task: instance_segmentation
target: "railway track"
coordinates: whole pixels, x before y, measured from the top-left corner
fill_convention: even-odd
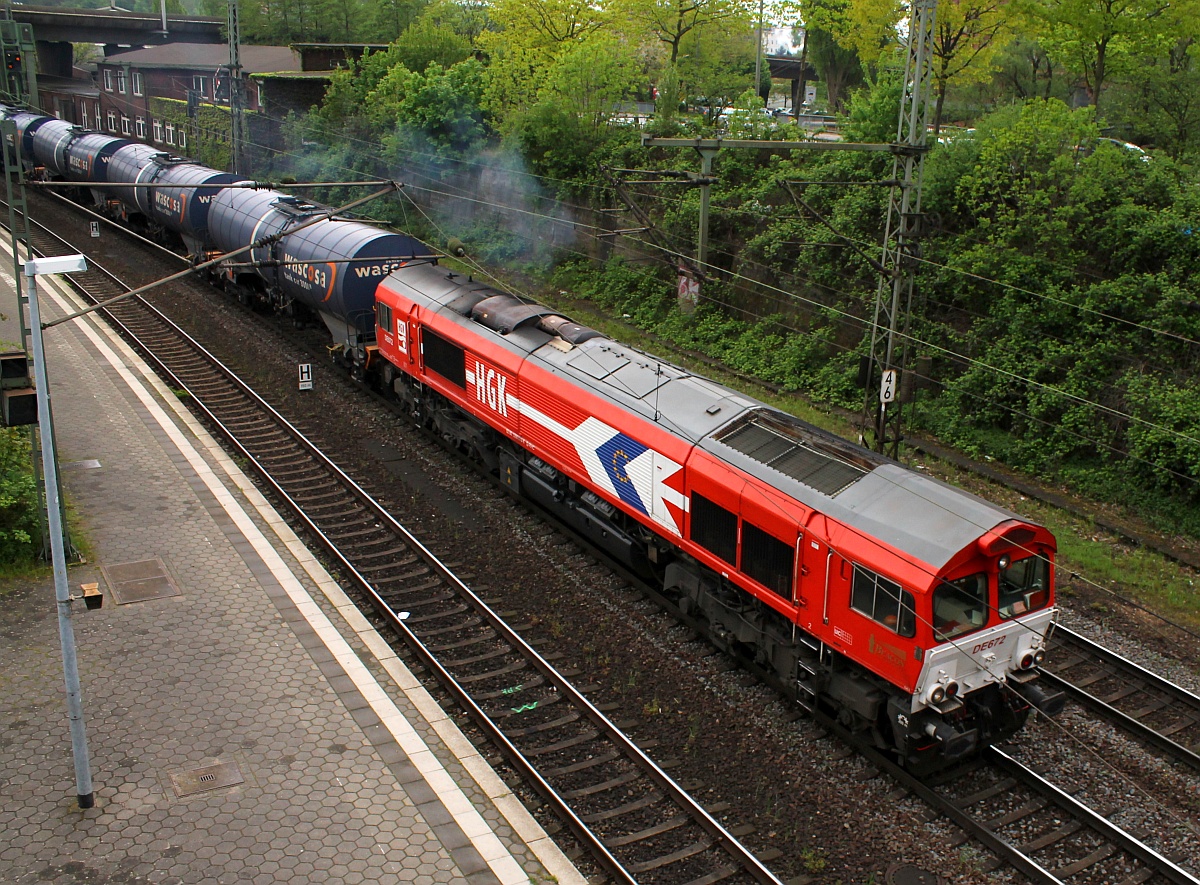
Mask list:
[[[919,780],[870,748],[861,750],[869,761],[958,827],[963,833],[946,841],[947,856],[971,839],[986,847],[993,855],[979,865],[979,871],[989,875],[1011,870],[1038,885],[1063,885],[1067,883],[1104,883],[1108,885],[1153,885],[1159,883],[1198,885],[1200,879],[1142,841],[1147,834],[1127,832],[1107,817],[1121,809],[1099,813],[996,747],[990,747],[981,757],[931,782]]]
[[[505,664],[501,647],[507,640],[492,632],[489,620],[471,605],[453,602],[453,577],[439,583],[423,558],[403,559],[413,574],[401,573],[403,588],[378,593],[392,619],[401,611],[410,615],[398,629],[426,639],[430,658],[439,654],[457,670],[444,676],[444,685],[459,674],[475,692],[475,702],[459,700],[477,719],[488,719],[511,737],[491,737],[510,757],[532,747],[528,761],[536,768],[545,755],[553,758],[540,769],[548,784],[540,785],[537,774],[527,775],[544,795],[547,788],[561,792],[569,810],[558,814],[573,827],[593,827],[626,873],[641,881],[758,881],[726,861],[711,872],[694,875],[693,859],[719,855],[720,838],[707,835],[692,840],[681,832],[681,814],[654,803],[663,797],[652,778],[643,790],[624,767],[609,769],[611,751],[598,751],[589,732],[602,730],[587,710],[573,710],[567,690],[558,688],[547,675],[552,665]],[[874,762],[965,831],[948,844],[951,849],[973,838],[996,854],[984,872],[1007,864],[1037,882],[1198,882],[1191,874],[1043,780],[1003,755],[976,763],[981,769],[962,774],[958,781],[987,783],[968,795],[956,795],[950,783],[931,790],[882,760]],[[317,536],[333,520],[335,538],[367,530],[352,512],[338,517],[322,505],[328,486],[307,476],[299,478],[302,503],[322,518],[308,522]],[[361,570],[349,563],[347,573],[360,572],[364,588],[385,587],[389,573],[372,569],[397,563],[385,540],[376,545],[356,536],[353,540]],[[1003,814],[988,814],[1009,792],[1022,798],[1015,804],[1005,797]],[[620,794],[625,801],[604,807],[605,793]],[[264,437],[272,452],[280,437]],[[441,665],[435,661],[427,665],[436,673]],[[471,622],[459,628],[457,617]],[[1109,868],[1129,873],[1116,876]],[[457,700],[460,692],[447,688]]]
[[[760,859],[695,800],[542,655],[383,508],[281,416],[178,327],[140,298],[129,298],[102,311],[116,327],[189,401],[207,422],[256,471],[272,493],[327,552],[375,610],[551,807],[605,872],[615,881],[650,883],[780,883]],[[117,279],[94,265],[70,280],[92,302],[104,301],[130,290]],[[32,247],[45,256],[77,251],[31,221]]]
[[[1048,659],[1052,666],[1041,671],[1052,683],[1061,687],[1081,706],[1120,728],[1142,743],[1195,770],[1200,772],[1200,697],[1069,629],[1059,626],[1053,632]]]

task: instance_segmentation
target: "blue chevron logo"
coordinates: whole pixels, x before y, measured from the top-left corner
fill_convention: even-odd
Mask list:
[[[622,433],[618,433],[595,450],[614,490],[625,503],[644,514],[649,514],[634,484],[626,471],[627,465],[647,451],[648,447]]]

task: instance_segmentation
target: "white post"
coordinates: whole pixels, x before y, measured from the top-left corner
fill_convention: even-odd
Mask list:
[[[71,600],[67,580],[64,535],[58,491],[56,455],[52,430],[50,400],[36,280],[38,274],[86,270],[86,259],[82,255],[27,260],[24,266],[29,306],[39,430],[42,452],[45,495],[50,536],[60,638],[79,807],[85,809],[95,805],[82,706],[81,689],[71,615]]]

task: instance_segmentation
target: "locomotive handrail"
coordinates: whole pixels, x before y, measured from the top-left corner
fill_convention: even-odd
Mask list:
[[[401,184],[395,181],[389,181],[386,186],[366,196],[350,202],[341,207],[323,212],[297,226],[260,239],[250,244],[192,266],[180,272],[69,314],[56,320],[42,324],[43,330],[71,321],[116,303],[186,277],[196,272],[217,264],[233,256],[272,244],[286,235],[290,236],[299,231],[401,188]],[[120,187],[128,187],[122,183]]]

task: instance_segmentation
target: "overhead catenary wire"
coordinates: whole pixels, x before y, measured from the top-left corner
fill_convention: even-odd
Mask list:
[[[839,311],[831,306],[810,300],[809,303],[813,308],[828,312],[834,312],[840,314],[841,318],[849,321],[861,323],[861,319],[853,315],[843,311]],[[425,189],[432,193],[437,193],[444,196],[456,197],[461,195],[454,194],[444,191],[437,191],[433,189]],[[555,216],[548,216],[542,213],[530,213],[531,215],[557,221],[562,220]],[[498,208],[511,210],[514,207],[507,207],[487,201],[480,201]],[[794,293],[788,293],[783,290],[777,290],[782,294],[790,298],[795,298]],[[794,331],[803,333],[803,330],[793,329]],[[530,173],[522,173],[520,174],[533,175]],[[591,230],[597,230],[593,225]],[[752,281],[758,284],[759,281]],[[743,276],[742,280],[746,280]],[[1090,442],[1098,442],[1093,440]]]
[[[965,366],[977,367],[1028,385],[1073,402],[1091,407],[1114,417],[1132,422],[1191,444],[1200,445],[1199,439],[1165,426],[1069,392],[1013,371],[1001,368],[936,343],[923,340],[910,332],[906,337],[911,343],[919,344],[942,353]],[[849,312],[745,276],[734,271],[728,275],[741,282],[752,283],[760,288],[785,296],[788,300],[801,302],[814,309],[834,314],[855,324],[865,326],[865,320]],[[447,192],[413,186],[420,189],[446,196],[455,196]],[[477,203],[496,206],[489,201],[468,198]],[[1104,445],[1101,441],[1082,437],[1098,445]],[[794,327],[783,325],[793,331],[802,332]],[[709,262],[710,269],[720,271]],[[559,220],[552,216],[543,216],[548,219]],[[1193,483],[1198,481],[1194,478],[1188,477]],[[659,248],[652,244],[647,244],[654,248]]]

